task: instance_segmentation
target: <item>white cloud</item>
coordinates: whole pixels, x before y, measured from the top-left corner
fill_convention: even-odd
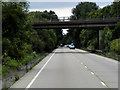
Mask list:
[[[2,0],[2,2],[23,2],[27,1],[32,2],[113,2],[114,0],[43,0],[45,1],[41,0]],[[115,0],[115,3],[116,2],[120,1],[120,0]]]
[[[113,2],[115,0],[44,0],[44,2]],[[27,1],[34,2],[43,2],[43,0],[29,0]],[[120,0],[118,0],[118,1],[119,1]]]
[[[50,11],[50,10],[54,11],[57,15],[58,17],[71,16],[72,14],[71,10],[72,10],[73,7],[68,7],[64,8],[59,8],[47,9],[29,9],[30,13],[32,11],[46,11],[44,10]]]
[[[104,6],[98,6],[101,8],[106,7]]]

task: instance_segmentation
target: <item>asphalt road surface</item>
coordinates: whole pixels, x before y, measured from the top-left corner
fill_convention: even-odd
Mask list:
[[[14,84],[11,88],[118,88],[118,62],[114,60],[100,56],[95,54],[89,53],[85,51],[77,49],[62,48],[58,48],[51,53],[42,61],[37,65],[30,71]]]

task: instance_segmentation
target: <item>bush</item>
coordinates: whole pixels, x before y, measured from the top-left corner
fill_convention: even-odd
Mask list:
[[[111,51],[116,53],[120,55],[120,39],[116,39],[112,41],[110,47],[110,49]]]
[[[94,50],[97,49],[98,40],[99,39],[95,38],[91,40],[89,40],[88,45],[90,45],[86,48]]]
[[[87,45],[88,39],[87,30],[82,29],[84,30],[81,31],[81,35],[80,33],[79,37],[81,40],[81,45],[82,47],[86,47]]]
[[[10,71],[10,68],[8,66],[2,65],[2,75],[3,77],[7,75]]]
[[[105,27],[101,34],[101,41],[102,49],[107,52],[111,51],[110,50],[110,45],[112,37],[112,31],[107,27]]]
[[[32,59],[33,61],[34,55],[27,55],[23,58],[22,63],[22,64],[26,64],[30,62]]]

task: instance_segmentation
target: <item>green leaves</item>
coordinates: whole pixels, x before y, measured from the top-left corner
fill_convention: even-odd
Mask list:
[[[120,39],[116,39],[112,41],[110,46],[110,50],[113,52],[118,53],[116,54],[120,55]]]
[[[18,67],[19,65],[19,63],[15,60],[10,60],[6,63],[9,63],[7,65],[10,67]]]
[[[2,37],[3,54],[2,58],[3,70],[4,74],[8,72],[12,69],[14,70],[16,74],[15,75],[17,81],[19,78],[17,74],[17,68],[22,65],[24,64],[27,65],[30,61],[39,56],[39,54],[37,53],[50,52],[57,46],[59,38],[61,38],[62,34],[62,32],[60,31],[56,31],[52,29],[48,30],[47,29],[43,30],[34,30],[32,26],[32,21],[36,20],[40,21],[44,20],[47,21],[54,20],[58,20],[58,18],[54,11],[46,12],[48,11],[42,12],[32,12],[26,13],[28,9],[29,5],[29,3],[27,2],[3,2],[2,5],[2,15],[3,33],[2,32],[3,39]],[[33,54],[32,52],[37,52]],[[6,69],[9,68],[9,70]],[[60,35],[57,35],[58,34]]]
[[[97,41],[98,43],[98,37],[97,39],[98,35],[98,31],[92,30],[84,30],[84,28],[81,32],[79,37],[81,41],[80,44],[81,42],[81,47],[85,48],[88,47],[90,49],[97,49],[98,47],[97,48],[98,44]]]
[[[89,18],[109,18],[120,17],[120,2],[115,2],[112,4],[107,6],[102,8],[103,9],[97,9],[99,10],[92,11],[88,13]]]
[[[46,30],[48,29],[45,29],[37,31],[40,38],[44,43],[43,42],[44,46],[43,44],[44,48],[44,49],[47,53],[48,52],[52,50],[56,47],[57,39],[57,37],[55,31],[52,29]]]
[[[107,27],[106,26],[102,32],[101,37],[101,41],[102,47],[104,51],[109,52],[110,50],[110,45],[112,38],[112,31]]]
[[[113,35],[112,39],[115,39],[120,38],[120,22],[118,22],[115,28],[113,29],[115,30],[112,30]]]
[[[82,19],[87,18],[88,14],[89,13],[93,11],[98,9],[98,5],[97,7],[96,3],[88,2],[83,2],[79,3],[74,9],[73,7],[72,13],[75,14],[73,15],[77,17],[77,19]]]
[[[45,22],[50,21],[58,21],[58,17],[55,13],[55,12],[50,10],[49,12],[45,10],[44,12],[37,11],[35,12],[30,12],[29,14],[32,18],[33,23],[36,23],[42,21],[47,21]]]

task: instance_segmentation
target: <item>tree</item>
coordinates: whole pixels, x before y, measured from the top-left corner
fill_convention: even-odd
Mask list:
[[[112,10],[111,10],[113,17],[120,17],[120,1],[116,2],[113,2],[112,6]]]
[[[120,22],[118,22],[116,26],[112,31],[113,34],[112,39],[116,39],[120,38]]]
[[[40,29],[35,31],[37,32],[39,37],[44,43],[44,49],[42,50],[45,50],[47,52],[51,51],[59,44],[60,44],[61,41],[59,40],[61,40],[63,35],[62,34],[62,30],[60,29],[48,29],[50,30],[44,29]],[[54,13],[56,12],[50,10],[49,12],[45,10],[46,11],[41,12],[37,11],[35,12],[31,12],[29,13],[33,20],[31,20],[36,22],[37,21],[43,21],[41,22],[48,21],[46,22],[53,21],[57,21],[58,20],[58,16]]]
[[[44,41],[45,45],[44,51],[45,50],[47,52],[52,51],[56,46],[57,38],[56,34],[53,29],[48,30],[44,29],[42,30],[37,31],[39,36],[42,41]]]
[[[2,35],[3,37],[3,54],[5,53],[13,59],[16,59],[17,60],[23,57],[24,57],[24,56],[28,51],[27,52],[28,48],[30,49],[30,47],[27,46],[30,46],[26,43],[25,43],[28,38],[24,36],[26,36],[30,34],[29,33],[26,35],[27,30],[26,29],[26,25],[28,29],[29,26],[27,20],[28,19],[27,16],[28,16],[26,12],[25,11],[24,7],[28,8],[27,7],[27,6],[24,5],[28,5],[24,3],[14,2],[15,3],[11,2],[5,2],[7,3],[2,3],[2,10],[3,8],[2,12],[3,16],[2,14],[3,31]],[[7,43],[7,44],[8,46],[5,45],[5,43]],[[8,41],[10,42],[8,44],[7,41]],[[30,27],[29,29],[31,29]],[[6,40],[7,40],[6,42],[5,41]]]
[[[69,18],[72,20],[76,20],[77,18],[77,20],[81,19],[85,19],[89,17],[88,14],[93,11],[98,10],[98,5],[97,7],[96,3],[88,2],[82,2],[80,3],[74,8],[72,10],[73,15]],[[80,29],[70,29],[68,32],[69,37],[73,39],[72,40],[75,44],[77,48],[81,48],[83,45],[88,46],[84,44],[88,41],[85,39],[85,41],[82,40],[80,36],[82,30]],[[82,46],[81,44],[82,41]],[[83,32],[82,33],[83,35]]]
[[[93,11],[96,10],[98,10],[98,5],[97,7],[96,3],[88,2],[83,2],[79,3],[75,8],[73,8],[72,12],[74,16],[78,19],[82,19],[87,18],[88,14]]]
[[[98,49],[98,31],[92,30],[84,30],[84,28],[81,32],[80,37],[79,37],[81,41],[81,46],[84,48],[89,47],[89,49],[94,49]],[[92,48],[90,48],[90,47],[91,47]]]
[[[110,50],[110,45],[112,38],[112,31],[107,27],[106,26],[102,32],[101,36],[101,40],[102,48],[105,52],[109,52]]]

